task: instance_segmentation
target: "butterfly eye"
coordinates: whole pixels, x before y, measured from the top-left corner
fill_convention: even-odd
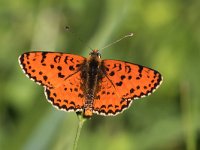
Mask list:
[[[91,50],[93,51],[88,54],[92,57],[97,57],[101,58],[101,53],[100,55],[99,50]]]
[[[101,55],[98,51],[97,56],[97,57],[101,58]]]

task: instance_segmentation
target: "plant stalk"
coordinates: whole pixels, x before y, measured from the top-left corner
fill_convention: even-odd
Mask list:
[[[88,119],[83,117],[85,116],[82,115],[82,113],[80,114],[77,113],[77,114],[79,121],[76,134],[73,147],[73,150],[77,150],[78,141],[80,136],[81,130],[85,121]]]

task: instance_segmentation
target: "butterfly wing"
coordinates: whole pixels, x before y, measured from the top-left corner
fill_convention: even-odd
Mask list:
[[[52,52],[28,52],[23,54],[19,58],[19,62],[22,69],[27,76],[32,80],[39,84],[44,86],[46,95],[48,100],[55,106],[60,109],[63,109],[69,111],[80,110],[83,105],[83,92],[81,88],[80,66],[85,62],[86,58],[76,55],[60,53]]]
[[[105,115],[115,115],[122,111],[130,106],[132,100],[135,99],[141,98],[149,95],[157,89],[161,83],[162,79],[162,77],[160,73],[159,72],[149,68],[139,65],[121,61],[115,60],[104,60],[103,59],[102,64],[105,69],[104,73],[105,75],[100,84],[100,89],[97,94],[97,98],[94,103],[94,113]]]
[[[93,103],[94,107],[93,113],[107,116],[108,115],[116,115],[122,111],[123,110],[127,108],[128,108],[132,101],[129,99],[122,100],[122,97],[119,92],[115,87],[113,84],[113,83],[106,75],[101,81],[99,84],[99,91],[97,92],[97,96],[95,97],[94,104]]]

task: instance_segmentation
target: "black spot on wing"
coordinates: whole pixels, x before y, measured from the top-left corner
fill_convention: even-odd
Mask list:
[[[73,66],[69,66],[69,70],[74,71],[75,70]]]
[[[107,106],[103,105],[99,108],[101,109],[105,109],[106,107]]]
[[[142,73],[143,68],[144,67],[139,65],[139,67],[138,65],[139,69],[138,72],[141,73]]]
[[[41,63],[43,63],[46,58],[47,52],[42,52],[42,56]]]
[[[112,71],[108,74],[111,76],[114,76],[115,75],[114,71]]]
[[[118,71],[122,70],[121,64],[119,63],[115,63],[112,69],[118,68],[117,72]]]
[[[68,103],[68,100],[64,99],[63,101],[66,103]]]
[[[68,56],[66,56],[64,60],[65,63],[68,64],[67,59],[68,61]]]
[[[136,80],[142,79],[140,77],[136,77]]]
[[[121,86],[123,84],[121,81],[119,82],[116,83],[117,86]]]
[[[134,89],[132,87],[130,90],[130,93],[133,93],[134,91]]]
[[[75,106],[75,102],[72,101],[69,103]]]
[[[125,79],[127,77],[125,75],[121,75],[121,80]]]
[[[43,78],[45,81],[49,78],[47,76],[43,76]]]
[[[63,67],[59,66],[56,68],[60,71],[63,69],[61,68]]]
[[[104,91],[102,91],[101,94],[103,95],[107,92]]]
[[[113,106],[114,105],[110,104],[107,106],[108,108],[113,107]]]
[[[131,67],[128,65],[125,66],[125,71],[126,73],[130,73],[131,71]]]
[[[74,91],[77,92],[78,92],[78,88],[74,88]]]
[[[53,69],[54,67],[53,63],[52,65],[51,63],[50,68]]]
[[[78,97],[83,98],[84,96],[84,95],[79,93],[78,96]]]
[[[139,77],[142,77],[142,74],[143,66],[139,66],[141,65],[137,66],[139,67],[138,73],[139,71]]]
[[[55,63],[59,63],[61,58],[61,56],[58,56],[58,55],[54,57],[54,61]]]
[[[77,64],[76,66],[78,69],[81,65],[82,64]]]
[[[128,79],[131,80],[132,78],[131,74],[129,77],[128,75]]]
[[[64,75],[60,72],[58,74],[59,79],[60,78],[64,78],[66,76]]]

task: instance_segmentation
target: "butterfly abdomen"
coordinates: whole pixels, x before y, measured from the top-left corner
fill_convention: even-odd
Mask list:
[[[81,73],[82,75],[81,77],[83,81],[83,86],[85,90],[84,92],[85,94],[84,111],[84,115],[87,116],[91,116],[92,114],[93,103],[94,101],[95,95],[98,85],[96,85],[100,82],[98,82],[99,74],[100,74],[99,69],[101,62],[95,57],[90,57],[87,61],[82,69]]]

